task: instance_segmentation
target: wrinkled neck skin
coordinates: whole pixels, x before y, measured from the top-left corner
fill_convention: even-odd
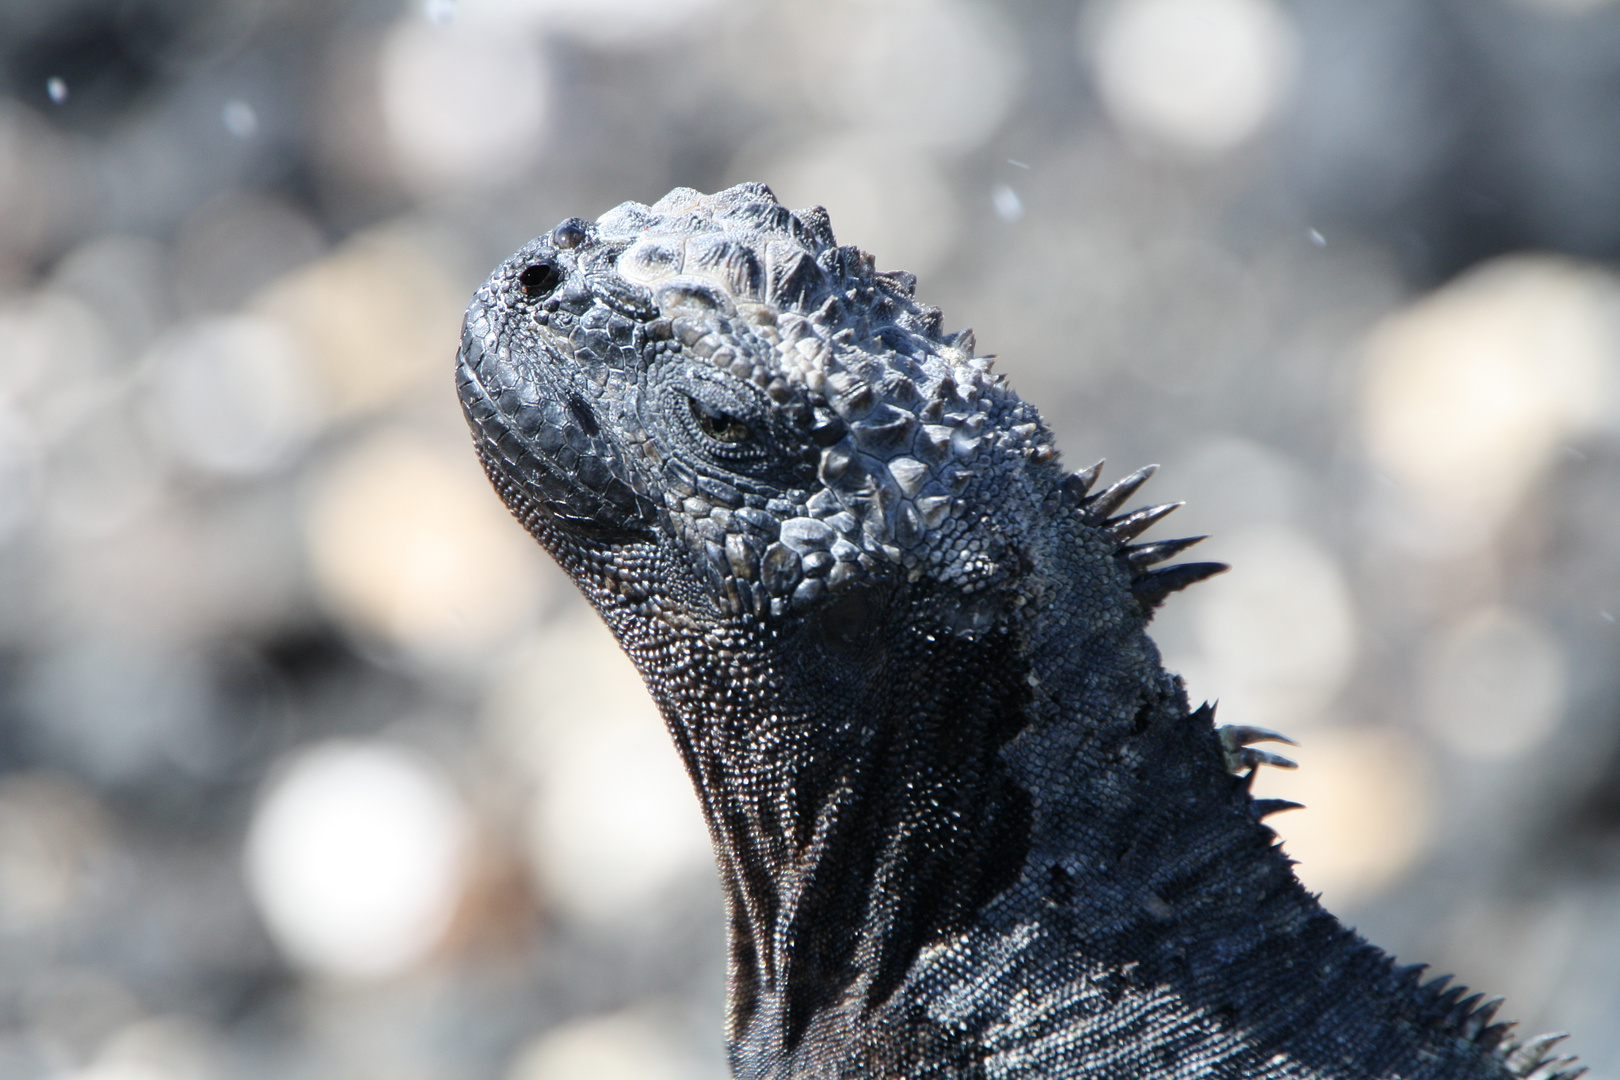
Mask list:
[[[657,602],[611,590],[587,590],[646,675],[697,787],[716,847],[730,923],[728,1045],[738,1077],[931,1076],[1084,1075],[1202,1076],[1215,1066],[1246,1076],[1500,1076],[1501,1071],[1442,1030],[1446,1007],[1321,909],[1294,879],[1270,832],[1252,818],[1244,781],[1227,773],[1208,712],[1189,714],[1178,680],[1165,673],[1128,594],[1128,577],[1093,530],[1072,522],[1034,545],[1018,587],[1026,602],[990,631],[963,637],[929,627],[930,596],[871,595],[768,631],[749,620],[716,623],[694,639],[688,619],[656,613]],[[1325,1026],[1344,1037],[1330,1053],[1310,1033]],[[1140,1038],[1144,1023],[1161,1029],[1161,1039]]]
[[[1367,952],[1303,892],[1249,809],[1242,781],[1227,774],[1208,714],[1189,716],[1179,682],[1164,672],[1109,544],[1073,518],[1029,545],[1004,619],[977,635],[950,634],[929,622],[938,601],[919,584],[872,590],[771,630],[751,620],[719,621],[694,637],[687,616],[664,618],[612,591],[592,596],[649,680],[699,792],[714,840],[728,905],[730,937],[728,1040],[737,1076],[910,1075],[896,1048],[961,1058],[964,1077],[994,1064],[996,1042],[1019,1045],[1006,1016],[1014,995],[1049,1012],[1040,1022],[1110,1031],[1151,998],[1177,997],[1216,1034],[1300,1022],[1300,1003],[1236,988],[1229,1000],[1200,1000],[1208,970],[1248,960],[1258,965],[1329,942],[1337,953]],[[1311,987],[1311,1000],[1349,994],[1333,980]]]

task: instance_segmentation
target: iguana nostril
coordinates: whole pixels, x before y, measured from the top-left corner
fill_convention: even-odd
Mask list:
[[[562,280],[562,274],[556,266],[549,262],[537,262],[526,267],[519,275],[519,282],[526,296],[532,299],[542,298],[555,290]]]

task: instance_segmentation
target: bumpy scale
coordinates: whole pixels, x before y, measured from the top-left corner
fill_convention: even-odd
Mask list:
[[[650,207],[627,202],[593,223],[570,218],[503,263],[466,312],[457,383],[479,454],[501,497],[595,606],[640,670],[691,774],[713,837],[730,919],[727,1047],[740,1078],[931,1077],[1574,1077],[1545,1039],[1516,1044],[1488,1001],[1394,963],[1337,922],[1298,883],[1262,817],[1292,804],[1250,799],[1247,779],[1260,763],[1291,764],[1250,744],[1281,737],[1258,728],[1216,728],[1210,707],[1190,711],[1181,680],[1165,672],[1144,628],[1165,596],[1224,568],[1207,562],[1162,566],[1195,539],[1132,543],[1175,505],[1124,512],[1151,467],[1094,493],[1101,466],[1066,475],[1042,418],[975,354],[971,332],[943,333],[939,310],[914,300],[911,274],[876,271],[868,253],[837,244],[822,208],[788,212],[763,185],[745,184],[711,196],[680,188]]]

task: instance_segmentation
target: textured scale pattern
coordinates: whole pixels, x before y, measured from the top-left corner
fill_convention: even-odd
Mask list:
[[[1067,474],[1041,417],[975,354],[971,332],[943,333],[940,311],[916,301],[910,274],[877,272],[869,254],[836,243],[825,210],[787,211],[763,185],[746,184],[709,196],[679,188],[652,206],[627,202],[594,222],[570,218],[496,269],[467,309],[457,384],[478,452],[500,496],[597,608],[644,676],[690,773],[713,836],[730,925],[727,1041],[734,1074],[747,1078],[934,1077],[1574,1077],[1582,1071],[1550,1053],[1554,1038],[1515,1042],[1489,1002],[1394,962],[1338,923],[1300,886],[1262,818],[1292,804],[1250,799],[1247,781],[1260,764],[1292,764],[1251,744],[1283,737],[1260,729],[1216,726],[1211,708],[1190,709],[1180,680],[1164,670],[1145,627],[1161,600],[1224,566],[1167,562],[1199,539],[1137,540],[1178,504],[1127,510],[1151,466],[1097,491],[1102,465]]]

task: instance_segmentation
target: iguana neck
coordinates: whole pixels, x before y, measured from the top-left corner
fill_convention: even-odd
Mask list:
[[[677,642],[686,658],[679,676],[651,679],[705,806],[731,911],[730,1040],[740,1061],[789,1062],[806,1042],[860,1042],[849,1030],[873,1022],[929,945],[984,925],[988,911],[1013,922],[1057,920],[1082,939],[1130,926],[1148,937],[1170,935],[1178,912],[1208,914],[1208,896],[1243,895],[1241,918],[1262,898],[1296,922],[1316,911],[1250,815],[1240,781],[1226,773],[1208,716],[1189,717],[1177,682],[1164,673],[1140,619],[1086,636],[1054,627],[1088,624],[1052,616],[1110,602],[1097,595],[1096,548],[1077,536],[1058,548],[1073,559],[1093,559],[1093,572],[1031,560],[1019,614],[971,637],[936,631],[922,615],[931,599],[871,595],[843,602],[816,618],[769,631],[743,620],[721,635]],[[1101,578],[1112,589],[1128,588],[1128,574],[1106,563]],[[1131,963],[1118,956],[1077,957],[1077,964]],[[1224,930],[1223,921],[1200,925],[1201,934]]]
[[[836,605],[821,617],[767,632],[741,621],[731,634],[706,638],[697,648],[685,641],[681,677],[649,679],[699,793],[715,844],[731,922],[729,1039],[736,1054],[760,1062],[785,1062],[815,1026],[862,1022],[900,987],[920,948],[971,923],[989,901],[1019,877],[1030,836],[1029,801],[1001,761],[1001,750],[1027,719],[1031,688],[1014,661],[1019,644],[1010,632],[989,633],[970,640],[926,631],[871,597]],[[874,685],[886,691],[870,696],[861,688]]]

